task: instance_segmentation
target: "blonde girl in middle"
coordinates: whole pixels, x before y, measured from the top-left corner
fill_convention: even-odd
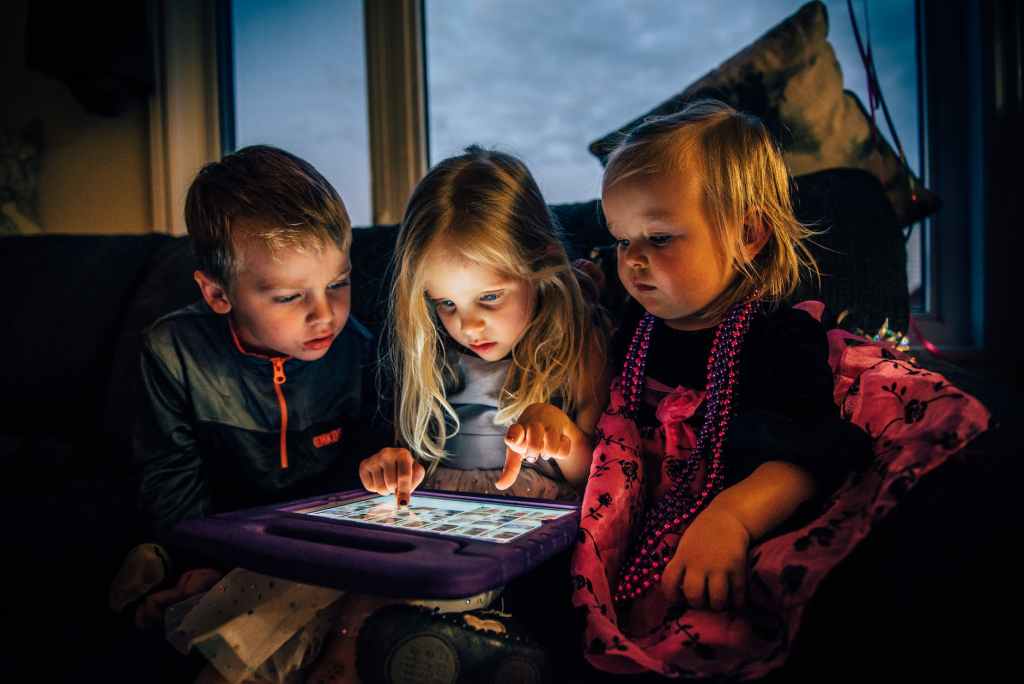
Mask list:
[[[408,505],[412,491],[421,485],[454,491],[551,499],[578,499],[590,468],[594,428],[608,398],[605,371],[606,329],[597,310],[592,280],[570,264],[554,220],[532,176],[522,162],[508,154],[471,147],[464,154],[441,161],[416,187],[407,207],[395,247],[385,366],[393,371],[396,437],[401,446],[383,449],[360,463],[360,480],[370,492],[396,496],[398,506]],[[397,599],[350,594],[340,612],[345,616],[308,680],[355,683],[356,639],[368,616]],[[462,600],[402,600],[448,613],[488,607],[501,590],[492,590]]]
[[[361,463],[360,477],[367,490],[397,496],[399,505],[407,504],[412,491],[426,481],[428,487],[457,491],[561,499],[573,498],[581,491],[590,467],[593,431],[608,394],[605,373],[606,329],[596,311],[596,294],[580,289],[593,283],[570,264],[556,224],[533,177],[521,161],[508,154],[471,147],[463,154],[442,161],[420,182],[410,199],[396,244],[390,317],[389,364],[394,372],[396,434],[402,447],[384,449]]]

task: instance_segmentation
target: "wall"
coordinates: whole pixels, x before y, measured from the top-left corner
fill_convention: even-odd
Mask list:
[[[34,118],[42,119],[43,145],[39,184],[39,225],[45,233],[142,233],[150,230],[149,113],[144,102],[117,117],[105,117],[86,113],[63,83],[27,69],[25,65],[25,30],[28,0],[12,0],[0,5],[0,70],[0,126],[18,131]]]

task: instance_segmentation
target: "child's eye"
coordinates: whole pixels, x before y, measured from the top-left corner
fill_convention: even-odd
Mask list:
[[[294,295],[278,296],[273,297],[273,301],[276,303],[280,303],[282,304],[292,302],[301,296],[297,294],[292,294]]]
[[[330,284],[328,287],[329,290],[337,290],[342,289],[350,285],[350,280],[347,278],[340,281]]]
[[[618,239],[615,243],[617,248],[624,249],[628,248],[629,244],[629,239]]]
[[[673,236],[669,235],[653,235],[648,238],[652,245],[659,247],[665,246],[667,244],[672,240]]]
[[[479,298],[480,302],[488,303],[492,303],[499,300],[503,296],[504,292],[500,291],[501,292],[487,293],[483,295]]]
[[[454,311],[455,307],[454,303],[450,300],[435,300],[435,308],[438,312],[445,313],[449,313]]]

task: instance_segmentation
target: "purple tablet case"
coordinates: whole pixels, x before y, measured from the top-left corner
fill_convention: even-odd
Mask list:
[[[460,598],[502,586],[574,544],[580,517],[575,505],[542,500],[508,497],[497,498],[444,492],[422,491],[447,498],[572,510],[574,514],[547,521],[538,529],[505,544],[406,530],[380,528],[301,514],[293,512],[324,504],[338,504],[367,496],[367,491],[355,490],[180,522],[173,531],[173,542],[217,560],[285,579],[399,598]]]

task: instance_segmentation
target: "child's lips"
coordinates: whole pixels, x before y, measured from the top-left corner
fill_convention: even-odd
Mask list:
[[[479,354],[487,351],[493,348],[498,343],[494,342],[483,342],[485,343],[469,344],[470,348],[475,352]]]
[[[303,347],[307,350],[320,350],[329,347],[333,340],[335,335],[331,334],[304,342]]]
[[[637,281],[633,281],[633,285],[636,290],[640,292],[647,292],[652,291],[656,289],[655,287],[644,283],[641,283]]]

